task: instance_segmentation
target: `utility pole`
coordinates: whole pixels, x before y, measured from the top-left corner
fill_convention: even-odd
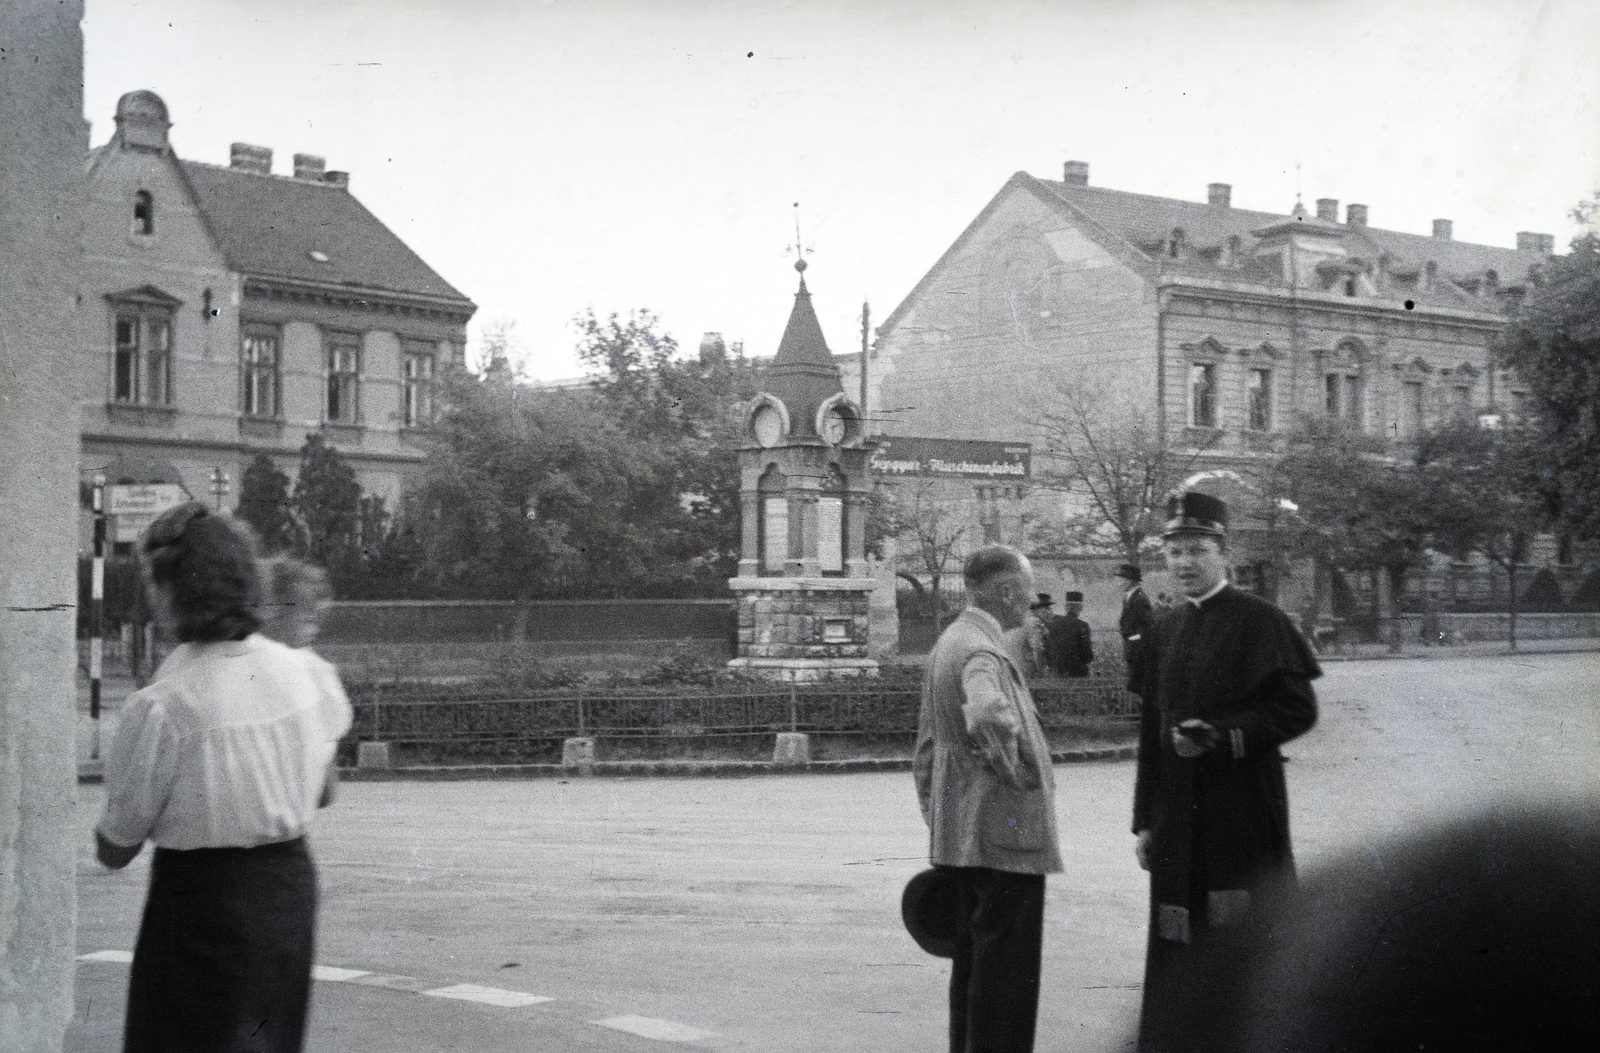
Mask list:
[[[92,485],[93,539],[93,554],[90,597],[90,714],[92,725],[91,760],[99,760],[104,620],[104,552],[106,532],[106,517],[104,504],[106,477],[103,472],[95,472]]]
[[[861,348],[859,393],[859,407],[862,417],[862,433],[865,434],[865,426],[868,413],[868,369],[870,330],[870,303],[864,299],[862,311]]]

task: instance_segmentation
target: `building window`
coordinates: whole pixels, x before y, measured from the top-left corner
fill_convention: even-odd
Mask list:
[[[1191,409],[1191,425],[1198,427],[1216,427],[1215,403],[1216,387],[1215,376],[1216,368],[1214,364],[1192,364],[1190,369]]]
[[[1362,384],[1362,377],[1342,374],[1327,374],[1325,378],[1325,408],[1329,418],[1342,419],[1359,428],[1362,424],[1364,412]]]
[[[153,197],[148,191],[140,190],[134,195],[134,204],[132,229],[135,234],[144,235],[151,235],[154,231],[154,214]]]
[[[1458,385],[1453,388],[1454,411],[1457,415],[1464,416],[1469,415],[1472,409],[1471,400],[1471,387],[1467,385]]]
[[[1408,381],[1403,384],[1401,400],[1399,426],[1399,437],[1408,440],[1417,438],[1421,433],[1425,425],[1424,385],[1419,381]]]
[[[426,428],[434,422],[434,403],[433,389],[435,368],[435,354],[425,345],[408,345],[404,358],[403,369],[403,419],[405,426],[413,428]]]
[[[242,399],[240,405],[245,415],[264,417],[275,417],[280,413],[279,392],[279,371],[281,339],[277,330],[269,327],[247,326],[241,340]]]
[[[1268,369],[1257,368],[1250,371],[1248,392],[1249,408],[1249,428],[1256,431],[1269,431],[1272,427],[1272,400],[1271,396],[1272,374]]]
[[[359,338],[352,334],[336,334],[328,335],[327,350],[327,382],[326,417],[328,421],[353,424],[359,422],[359,395],[360,355]]]
[[[116,402],[150,405],[168,405],[171,400],[171,312],[163,308],[130,305],[118,308],[115,321],[115,345],[113,395]]]

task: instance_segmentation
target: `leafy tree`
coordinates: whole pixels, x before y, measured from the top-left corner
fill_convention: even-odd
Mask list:
[[[1044,450],[1050,457],[1037,477],[1039,486],[1063,493],[1074,509],[1058,521],[1039,524],[1040,537],[1053,549],[1074,548],[1118,553],[1125,561],[1136,562],[1147,539],[1158,536],[1164,522],[1166,496],[1193,470],[1198,458],[1211,443],[1178,452],[1164,447],[1154,410],[1128,392],[1075,379],[1058,385],[1050,408],[1039,415],[1037,425],[1045,437]]]
[[[327,571],[336,590],[342,590],[359,572],[359,533],[362,493],[354,471],[333,447],[327,444],[319,434],[308,435],[300,451],[300,465],[292,496],[292,507],[304,531],[304,555]]]
[[[1531,429],[1517,428],[1491,430],[1460,422],[1424,437],[1417,454],[1417,471],[1430,481],[1427,490],[1435,514],[1437,546],[1458,556],[1477,551],[1507,574],[1510,647],[1515,651],[1518,607],[1518,569],[1527,559],[1534,538],[1554,522],[1562,506],[1560,483],[1548,469],[1543,436]]]
[[[1532,277],[1529,293],[1514,312],[1498,346],[1501,361],[1529,384],[1533,403],[1527,425],[1535,439],[1534,446],[1554,483],[1559,506],[1559,527],[1584,541],[1600,540],[1600,236],[1592,228],[1600,214],[1599,195],[1574,209],[1574,216],[1591,230],[1571,243],[1570,254],[1550,259]]]
[[[241,482],[236,516],[250,525],[268,554],[297,549],[301,543],[300,529],[291,506],[288,477],[266,454],[258,454],[244,472]]]

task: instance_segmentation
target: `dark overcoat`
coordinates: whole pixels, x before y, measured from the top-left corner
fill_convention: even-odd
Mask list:
[[[1217,999],[1210,980],[1189,966],[1191,943],[1213,952],[1242,937],[1254,898],[1270,884],[1294,877],[1281,744],[1311,729],[1318,713],[1310,681],[1320,675],[1319,665],[1287,616],[1270,603],[1229,585],[1197,606],[1192,600],[1157,614],[1150,628],[1148,656],[1137,689],[1143,699],[1132,830],[1150,832],[1151,912],[1140,1048],[1147,1051],[1208,1049],[1191,1028]],[[1195,759],[1179,758],[1170,735],[1177,724],[1195,718],[1208,722],[1221,736],[1215,748]]]
[[[1125,597],[1119,619],[1119,632],[1124,642],[1124,655],[1130,689],[1137,691],[1142,687],[1144,657],[1148,652],[1148,634],[1154,613],[1152,603],[1140,585],[1135,584]]]
[[[1089,664],[1094,660],[1090,628],[1075,614],[1056,616],[1051,622],[1047,631],[1045,651],[1047,663],[1055,674],[1062,677],[1087,677]]]

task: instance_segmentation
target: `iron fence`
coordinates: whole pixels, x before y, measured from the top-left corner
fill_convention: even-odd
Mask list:
[[[747,746],[781,732],[795,731],[830,737],[885,740],[906,739],[917,731],[921,682],[908,680],[865,680],[855,683],[746,685],[733,689],[693,691],[653,688],[558,689],[524,692],[515,696],[466,698],[451,690],[430,690],[426,684],[399,684],[352,690],[355,718],[345,751],[353,755],[355,741],[381,741],[455,759],[539,761],[558,758],[564,738],[591,737],[631,753],[700,744]],[[1035,698],[1045,730],[1072,728],[1094,718],[1127,719],[1137,715],[1137,698],[1123,690],[1119,678],[1105,676],[1067,681],[1048,681],[1035,686]]]

